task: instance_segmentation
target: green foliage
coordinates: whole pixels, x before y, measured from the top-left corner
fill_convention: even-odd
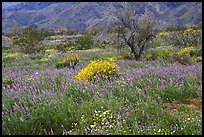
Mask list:
[[[78,50],[82,50],[91,49],[93,47],[94,43],[93,39],[91,34],[86,33],[84,34],[82,35],[84,36],[79,37],[76,42],[76,46]]]
[[[194,47],[198,47],[202,45],[202,30],[195,30],[191,28],[188,28],[188,29],[176,32],[171,32],[169,36],[165,37],[165,40],[169,42],[169,44],[177,47],[188,47],[192,46]]]
[[[146,55],[145,59],[146,57],[146,61],[147,59],[149,61],[158,59],[159,58],[167,59],[171,57],[174,53],[174,51],[168,50],[155,50],[153,51],[152,51]]]
[[[50,30],[43,29],[39,30],[40,35],[44,38],[43,39],[50,36],[54,36],[55,35],[54,31]]]
[[[122,53],[118,55],[117,59],[120,60],[134,60],[135,59],[134,55],[125,53]]]
[[[189,53],[191,57],[193,56],[197,57],[202,56],[202,48],[198,49],[195,49],[190,51],[190,53]]]
[[[7,84],[11,84],[15,82],[15,79],[4,75],[2,75],[2,84],[6,85]]]
[[[70,55],[66,57],[64,57],[66,58],[56,63],[55,66],[56,68],[65,67],[72,67],[74,70],[75,65],[78,63],[79,59],[79,55],[73,54]]]
[[[43,40],[43,37],[39,31],[38,32],[37,27],[33,26],[29,26],[29,27],[24,28],[20,34],[16,36],[13,37],[13,44],[19,46],[19,47],[23,53],[27,54],[36,53],[37,53],[43,50],[43,46],[39,43]]]
[[[63,52],[67,51],[67,47],[69,47],[69,45],[67,44],[59,44],[55,46],[58,51],[62,51]]]

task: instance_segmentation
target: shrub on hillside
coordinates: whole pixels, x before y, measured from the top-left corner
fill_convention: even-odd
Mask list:
[[[106,79],[110,79],[110,77],[115,75],[119,74],[119,71],[116,64],[112,58],[108,58],[110,59],[106,61],[99,60],[93,61],[87,66],[79,72],[75,78],[79,80],[83,80],[87,82],[93,82],[97,79],[99,78]]]

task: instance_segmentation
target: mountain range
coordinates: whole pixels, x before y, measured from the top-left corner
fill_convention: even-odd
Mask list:
[[[11,32],[13,26],[24,27],[30,25],[36,25],[41,28],[56,29],[62,27],[74,30],[85,31],[89,29],[97,26],[104,27],[111,26],[112,20],[114,15],[113,12],[125,6],[125,2],[2,2],[2,32]],[[137,10],[137,14],[142,14],[148,11],[156,20],[161,22],[167,25],[179,25],[194,24],[198,24],[202,23],[202,2],[131,2],[130,4]]]

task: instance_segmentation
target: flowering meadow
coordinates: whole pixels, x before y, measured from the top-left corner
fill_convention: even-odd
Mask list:
[[[75,54],[80,57],[78,62],[74,69],[67,67],[56,68],[55,64],[73,53],[69,52],[59,52],[53,49],[46,50],[44,54],[39,53],[33,58],[26,54],[22,53],[15,47],[2,49],[2,134],[17,135],[23,134],[34,135],[93,135],[98,134],[111,135],[202,135],[202,61],[196,61],[185,65],[176,60],[168,60],[165,58],[160,58],[153,60],[148,60],[144,59],[140,61],[120,59],[117,59],[117,54],[111,49],[98,49],[82,50],[75,51]],[[86,71],[89,79],[95,73],[111,74],[108,79],[99,79],[92,81],[84,80],[79,80],[80,76],[86,77]],[[174,52],[184,53],[179,49]],[[112,75],[113,72],[120,72],[116,75]],[[111,59],[111,62],[106,61]],[[104,63],[104,66],[99,63]]]

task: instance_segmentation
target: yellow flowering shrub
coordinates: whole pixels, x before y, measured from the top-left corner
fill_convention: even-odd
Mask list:
[[[151,53],[147,54],[145,58],[147,58],[145,59],[149,61],[154,60],[160,58],[166,58],[172,56],[174,53],[174,51],[170,50],[163,50],[161,51],[155,51]]]
[[[56,63],[56,68],[64,67],[68,66],[66,67],[74,67],[79,60],[79,55],[75,54],[72,54],[70,55],[66,57],[64,57],[66,58]]]
[[[96,78],[109,78],[113,75],[119,74],[119,69],[118,71],[117,66],[116,64],[112,58],[108,58],[110,59],[105,61],[99,60],[93,61],[89,64],[76,75],[75,78],[79,80],[83,80],[87,82],[92,82],[96,80]]]
[[[192,47],[188,47],[180,50],[174,54],[174,59],[182,64],[186,65],[187,64],[192,64],[194,62],[190,54],[192,50],[193,52],[194,48],[195,47],[190,46]]]
[[[190,47],[189,47],[182,49],[177,52],[178,55],[189,54],[190,54],[190,52],[195,48],[192,46]]]
[[[185,29],[183,33],[184,35],[187,34],[194,32],[196,30],[194,30],[190,28],[186,30]]]
[[[145,58],[146,58],[147,62],[148,61],[154,60],[152,58],[152,54],[147,54]]]

